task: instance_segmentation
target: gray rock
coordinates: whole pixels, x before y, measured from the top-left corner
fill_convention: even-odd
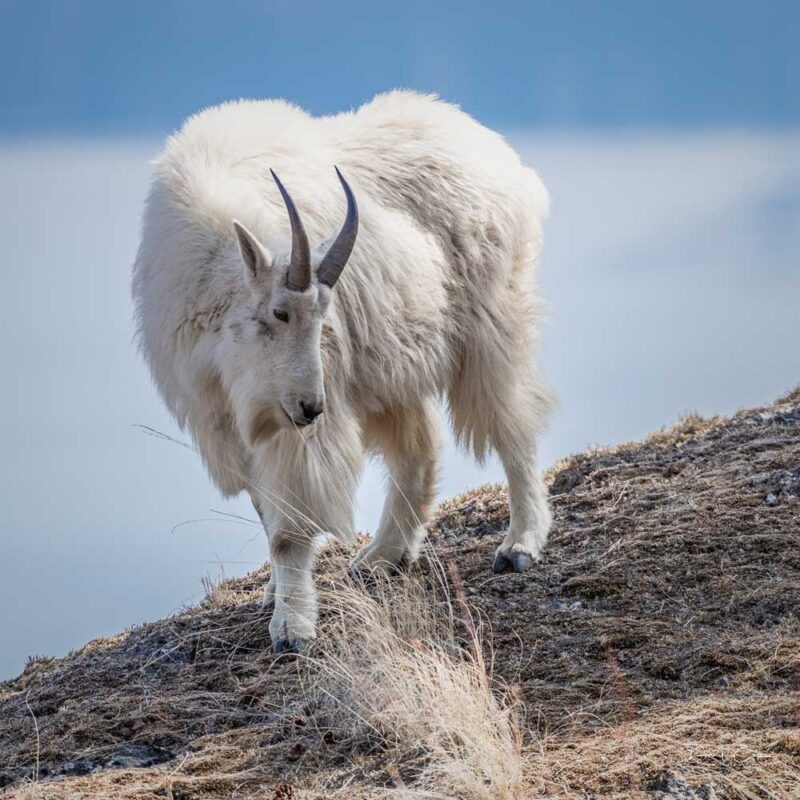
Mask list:
[[[715,790],[711,785],[705,784],[695,788],[682,776],[670,770],[661,770],[648,787],[648,800],[720,800]]]
[[[112,755],[104,766],[115,768],[139,768],[152,766],[170,760],[173,756],[167,751],[148,744],[136,744],[126,746]]]

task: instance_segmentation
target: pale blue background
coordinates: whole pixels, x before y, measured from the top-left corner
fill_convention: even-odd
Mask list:
[[[524,0],[496,2],[481,0],[406,0],[400,3],[371,0],[139,0],[133,3],[102,0],[3,0],[0,30],[0,101],[4,131],[166,132],[199,107],[237,96],[286,95],[316,113],[331,113],[363,102],[375,93],[399,85],[443,93],[489,124],[500,126],[632,126],[785,125],[799,122],[800,4],[791,0]]]
[[[800,380],[797,315],[800,304],[800,103],[798,99],[800,4],[785,2],[574,2],[487,3],[237,2],[0,2],[0,369],[0,677],[16,672],[30,653],[62,654],[87,639],[165,615],[197,597],[202,575],[239,574],[264,560],[268,550],[259,529],[209,510],[253,516],[244,501],[222,503],[192,452],[140,433],[139,424],[180,436],[161,406],[131,343],[130,272],[151,159],[165,136],[188,112],[236,96],[285,96],[320,114],[350,108],[384,89],[404,85],[438,92],[505,133],[541,173],[553,196],[541,277],[552,315],[545,331],[544,364],[562,403],[541,448],[545,464],[586,446],[636,438],[690,410],[713,414],[768,401]],[[441,494],[503,477],[495,461],[480,470],[447,444]],[[371,530],[379,513],[381,473],[372,466],[359,497],[358,523]]]

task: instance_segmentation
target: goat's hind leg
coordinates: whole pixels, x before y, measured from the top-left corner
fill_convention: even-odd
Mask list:
[[[503,541],[496,551],[493,567],[494,572],[522,572],[532,567],[537,560],[546,542],[552,519],[547,496],[547,489],[543,481],[537,459],[536,432],[528,422],[521,425],[516,424],[511,428],[501,425],[493,438],[494,446],[501,458],[507,476],[510,513],[509,529]]]
[[[388,469],[390,483],[379,527],[372,542],[361,550],[353,564],[356,569],[382,568],[390,571],[414,562],[417,558],[426,534],[424,527],[435,493],[440,441],[439,437],[437,408],[432,398],[417,407],[401,409],[374,419],[370,424],[368,434],[373,445],[382,452]]]
[[[450,394],[451,411],[457,434],[462,441],[470,445],[480,459],[491,449],[498,453],[507,476],[510,513],[509,530],[496,552],[493,565],[494,572],[522,572],[533,566],[546,542],[551,522],[547,493],[537,460],[537,436],[553,403],[549,392],[531,367],[525,367],[529,361],[524,352],[504,370],[502,358],[493,365],[489,357],[490,348],[481,349],[479,341],[473,349],[472,363],[462,374]],[[514,347],[513,337],[509,335],[500,340],[508,351]]]
[[[533,566],[545,545],[552,520],[547,489],[544,483],[537,457],[537,438],[545,418],[552,405],[552,398],[541,380],[534,371],[506,383],[496,399],[496,410],[489,433],[491,444],[501,458],[507,477],[510,512],[509,530],[496,552],[493,568],[495,572],[522,572]]]

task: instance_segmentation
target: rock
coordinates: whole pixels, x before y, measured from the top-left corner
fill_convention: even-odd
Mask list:
[[[670,770],[663,770],[656,775],[648,787],[648,800],[718,800],[718,795],[711,785],[705,784],[695,788],[682,776]]]
[[[170,760],[174,755],[167,751],[148,744],[133,744],[125,747],[115,753],[105,762],[105,766],[115,768],[139,768],[152,766]]]
[[[291,762],[296,762],[307,752],[308,746],[305,742],[297,741],[291,747],[287,756],[287,760]]]
[[[61,766],[60,770],[56,770],[56,773],[60,772],[65,775],[85,775],[101,768],[100,762],[86,757],[82,757],[71,761],[67,761]]]

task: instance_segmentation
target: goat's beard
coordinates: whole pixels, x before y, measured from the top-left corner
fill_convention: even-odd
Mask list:
[[[280,424],[276,418],[275,412],[270,409],[262,409],[251,416],[248,426],[248,440],[251,446],[255,446],[262,443],[271,438],[280,430],[285,426]]]

